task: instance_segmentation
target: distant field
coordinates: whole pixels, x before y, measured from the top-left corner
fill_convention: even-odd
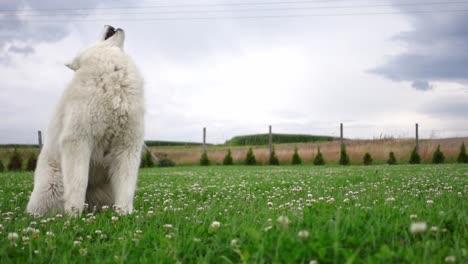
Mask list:
[[[382,140],[346,140],[347,151],[351,160],[351,164],[362,164],[365,152],[369,152],[372,156],[375,164],[382,164],[386,163],[390,150],[395,153],[397,160],[400,164],[407,164],[412,150],[414,147],[414,140],[410,139],[384,139]],[[340,141],[332,141],[330,142],[304,143],[280,144],[275,144],[275,150],[281,164],[290,164],[292,155],[295,147],[297,146],[302,160],[306,163],[311,163],[317,152],[317,146],[320,146],[323,155],[327,163],[338,163],[340,151]],[[269,150],[268,145],[256,146],[235,146],[213,145],[207,147],[208,155],[213,164],[221,164],[226,153],[227,149],[231,149],[234,162],[238,164],[242,164],[249,147],[253,147],[253,150],[259,164],[268,164]],[[446,162],[455,162],[462,143],[468,144],[468,138],[451,138],[449,139],[426,139],[420,141],[419,152],[422,159],[423,163],[429,163],[436,148],[439,143],[446,158]],[[151,147],[152,151],[158,156],[166,156],[172,159],[179,165],[193,165],[199,163],[201,152],[201,146],[163,146],[161,147]]]
[[[24,211],[32,185],[32,173],[0,173],[0,263],[264,263],[308,263],[313,260],[322,263],[468,263],[468,214],[467,207],[468,165],[443,165],[355,166],[346,167],[332,166],[282,166],[182,167],[159,169],[145,169],[141,171],[135,203],[136,211],[131,216],[121,216],[111,211],[83,214],[78,220],[59,215],[51,215],[36,219],[27,215]],[[420,222],[411,229],[412,224]]]

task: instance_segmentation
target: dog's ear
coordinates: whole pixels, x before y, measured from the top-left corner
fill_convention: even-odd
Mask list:
[[[77,59],[74,59],[74,60],[70,62],[65,64],[65,66],[66,66],[71,69],[71,70],[76,71],[79,69],[79,64]]]

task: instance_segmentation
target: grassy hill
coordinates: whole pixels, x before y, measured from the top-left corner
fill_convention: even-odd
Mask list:
[[[329,141],[338,140],[339,138],[328,136],[307,135],[303,134],[272,134],[272,139],[273,143],[277,144],[284,143],[298,143],[321,142],[325,142]],[[235,146],[258,145],[267,145],[269,138],[269,134],[256,134],[252,135],[237,136],[225,142],[225,145]]]

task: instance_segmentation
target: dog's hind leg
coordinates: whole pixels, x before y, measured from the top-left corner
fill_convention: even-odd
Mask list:
[[[27,211],[32,214],[41,216],[48,213],[57,212],[63,212],[63,184],[60,166],[57,162],[49,159],[44,151],[39,157],[38,163],[35,171],[34,180],[34,188],[27,206]]]

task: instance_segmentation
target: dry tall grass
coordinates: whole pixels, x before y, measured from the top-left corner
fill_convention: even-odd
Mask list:
[[[393,151],[397,159],[398,163],[407,164],[412,150],[415,143],[413,139],[379,139],[375,140],[351,140],[345,141],[347,152],[350,158],[352,164],[362,164],[364,154],[368,151],[372,156],[375,163],[386,163],[390,152]],[[301,157],[304,163],[311,163],[316,154],[319,145],[326,163],[338,163],[340,152],[340,141],[333,141],[331,142],[323,142],[318,144],[312,143],[284,144],[275,144],[275,150],[281,164],[290,164],[295,145],[297,146]],[[419,153],[423,163],[431,163],[432,155],[439,143],[441,147],[441,151],[445,154],[446,162],[455,162],[459,152],[462,142],[468,143],[468,137],[463,138],[435,139],[420,140],[419,149]],[[189,165],[198,164],[201,154],[201,147],[197,146],[179,146],[175,147],[151,147],[152,151],[158,156],[166,156],[175,161],[177,165]],[[208,146],[207,150],[209,158],[213,164],[221,164],[228,148],[232,150],[232,156],[235,164],[242,164],[244,160],[249,146],[238,147],[220,146]],[[268,164],[269,150],[268,146],[253,146],[254,153],[256,156],[258,164]]]

